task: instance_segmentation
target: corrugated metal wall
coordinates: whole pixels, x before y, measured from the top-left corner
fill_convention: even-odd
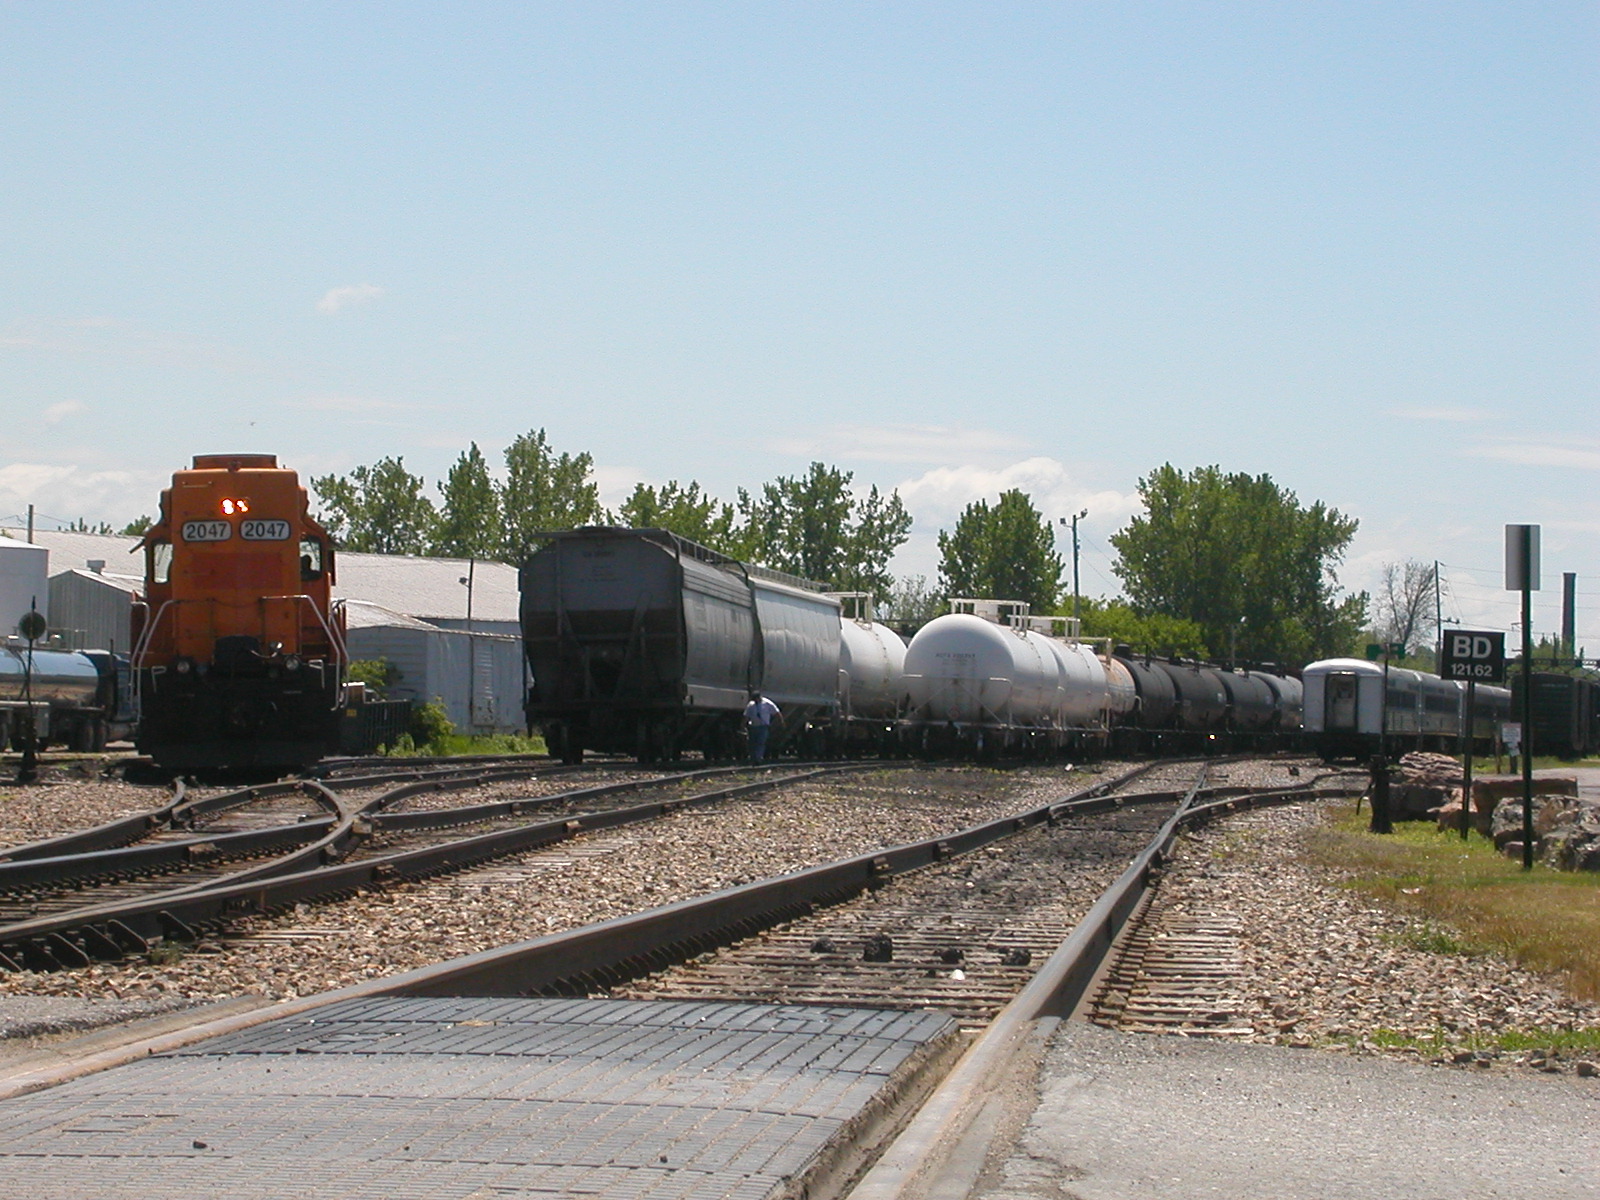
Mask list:
[[[51,629],[64,633],[64,646],[69,649],[101,649],[126,654],[130,652],[130,629],[131,593],[90,573],[72,571],[58,575],[49,580],[49,612]]]
[[[524,728],[521,640],[497,635],[403,627],[375,626],[349,630],[350,653],[354,659],[386,659],[400,671],[401,679],[388,694],[421,702],[440,700],[458,732],[519,732]]]

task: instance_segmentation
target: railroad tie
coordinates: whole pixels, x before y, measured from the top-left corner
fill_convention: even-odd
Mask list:
[[[1132,1032],[1175,1033],[1191,1036],[1244,1037],[1254,1033],[1250,1022],[1242,1017],[1243,1002],[1233,988],[1241,968],[1241,927],[1232,916],[1151,913],[1147,921],[1128,938],[1091,1009],[1090,1016],[1096,1023]]]

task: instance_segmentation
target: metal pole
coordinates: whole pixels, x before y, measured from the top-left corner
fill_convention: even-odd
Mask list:
[[[1440,564],[1438,560],[1434,560],[1433,568],[1434,572],[1434,580],[1436,627],[1436,648],[1435,671],[1439,670],[1438,664],[1442,659],[1443,636],[1441,591],[1440,578]]]
[[[1523,818],[1523,869],[1531,871],[1534,859],[1533,776],[1532,683],[1531,582],[1531,570],[1524,577],[1521,595],[1522,639],[1522,701],[1521,710],[1522,733],[1521,740],[1524,811]],[[1524,562],[1531,562],[1530,527],[1523,527],[1524,546],[1523,550]]]
[[[1079,520],[1087,515],[1087,508],[1073,516],[1071,522],[1073,553],[1073,616],[1075,620],[1080,619],[1079,562],[1079,545],[1078,526]]]
[[[1562,655],[1570,661],[1574,659],[1576,654],[1575,627],[1575,608],[1577,576],[1575,572],[1564,572],[1563,577],[1562,635]],[[1574,666],[1580,665],[1574,662]]]
[[[1382,694],[1380,706],[1380,723],[1377,755],[1371,760],[1371,779],[1372,803],[1369,831],[1378,834],[1388,834],[1392,832],[1387,754],[1389,651],[1390,643],[1383,644],[1383,671],[1381,680]]]
[[[1463,841],[1469,838],[1472,791],[1473,755],[1475,736],[1474,716],[1475,712],[1475,680],[1469,677],[1466,684],[1465,700],[1466,708],[1464,722],[1463,785],[1462,806],[1460,820],[1460,835]]]

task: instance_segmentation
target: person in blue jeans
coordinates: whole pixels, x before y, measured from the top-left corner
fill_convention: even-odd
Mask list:
[[[752,691],[744,713],[747,730],[750,759],[753,764],[763,762],[772,721],[776,720],[781,724],[783,719],[780,709],[772,700],[761,695],[759,691]]]

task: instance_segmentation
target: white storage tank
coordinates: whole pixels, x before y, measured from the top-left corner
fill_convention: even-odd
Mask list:
[[[1091,648],[1080,643],[1049,639],[1065,665],[1064,690],[1061,700],[1061,722],[1068,728],[1105,727],[1108,696],[1108,685],[1106,671],[1100,659]]]
[[[1107,681],[1107,712],[1112,723],[1124,723],[1134,711],[1139,703],[1135,681],[1129,668],[1117,658],[1108,656],[1099,658]]]
[[[14,635],[23,616],[30,611],[30,604],[48,618],[49,591],[48,586],[48,552],[43,546],[33,545],[0,535],[0,637]]]
[[[929,622],[913,637],[905,656],[905,683],[912,716],[922,720],[994,725],[1051,726],[1056,718],[1064,665],[1045,640],[1024,630],[1010,629],[970,613],[951,613]]]
[[[907,648],[897,633],[880,623],[846,617],[841,621],[840,686],[840,704],[846,718],[891,719],[896,716],[905,690],[903,681]]]

